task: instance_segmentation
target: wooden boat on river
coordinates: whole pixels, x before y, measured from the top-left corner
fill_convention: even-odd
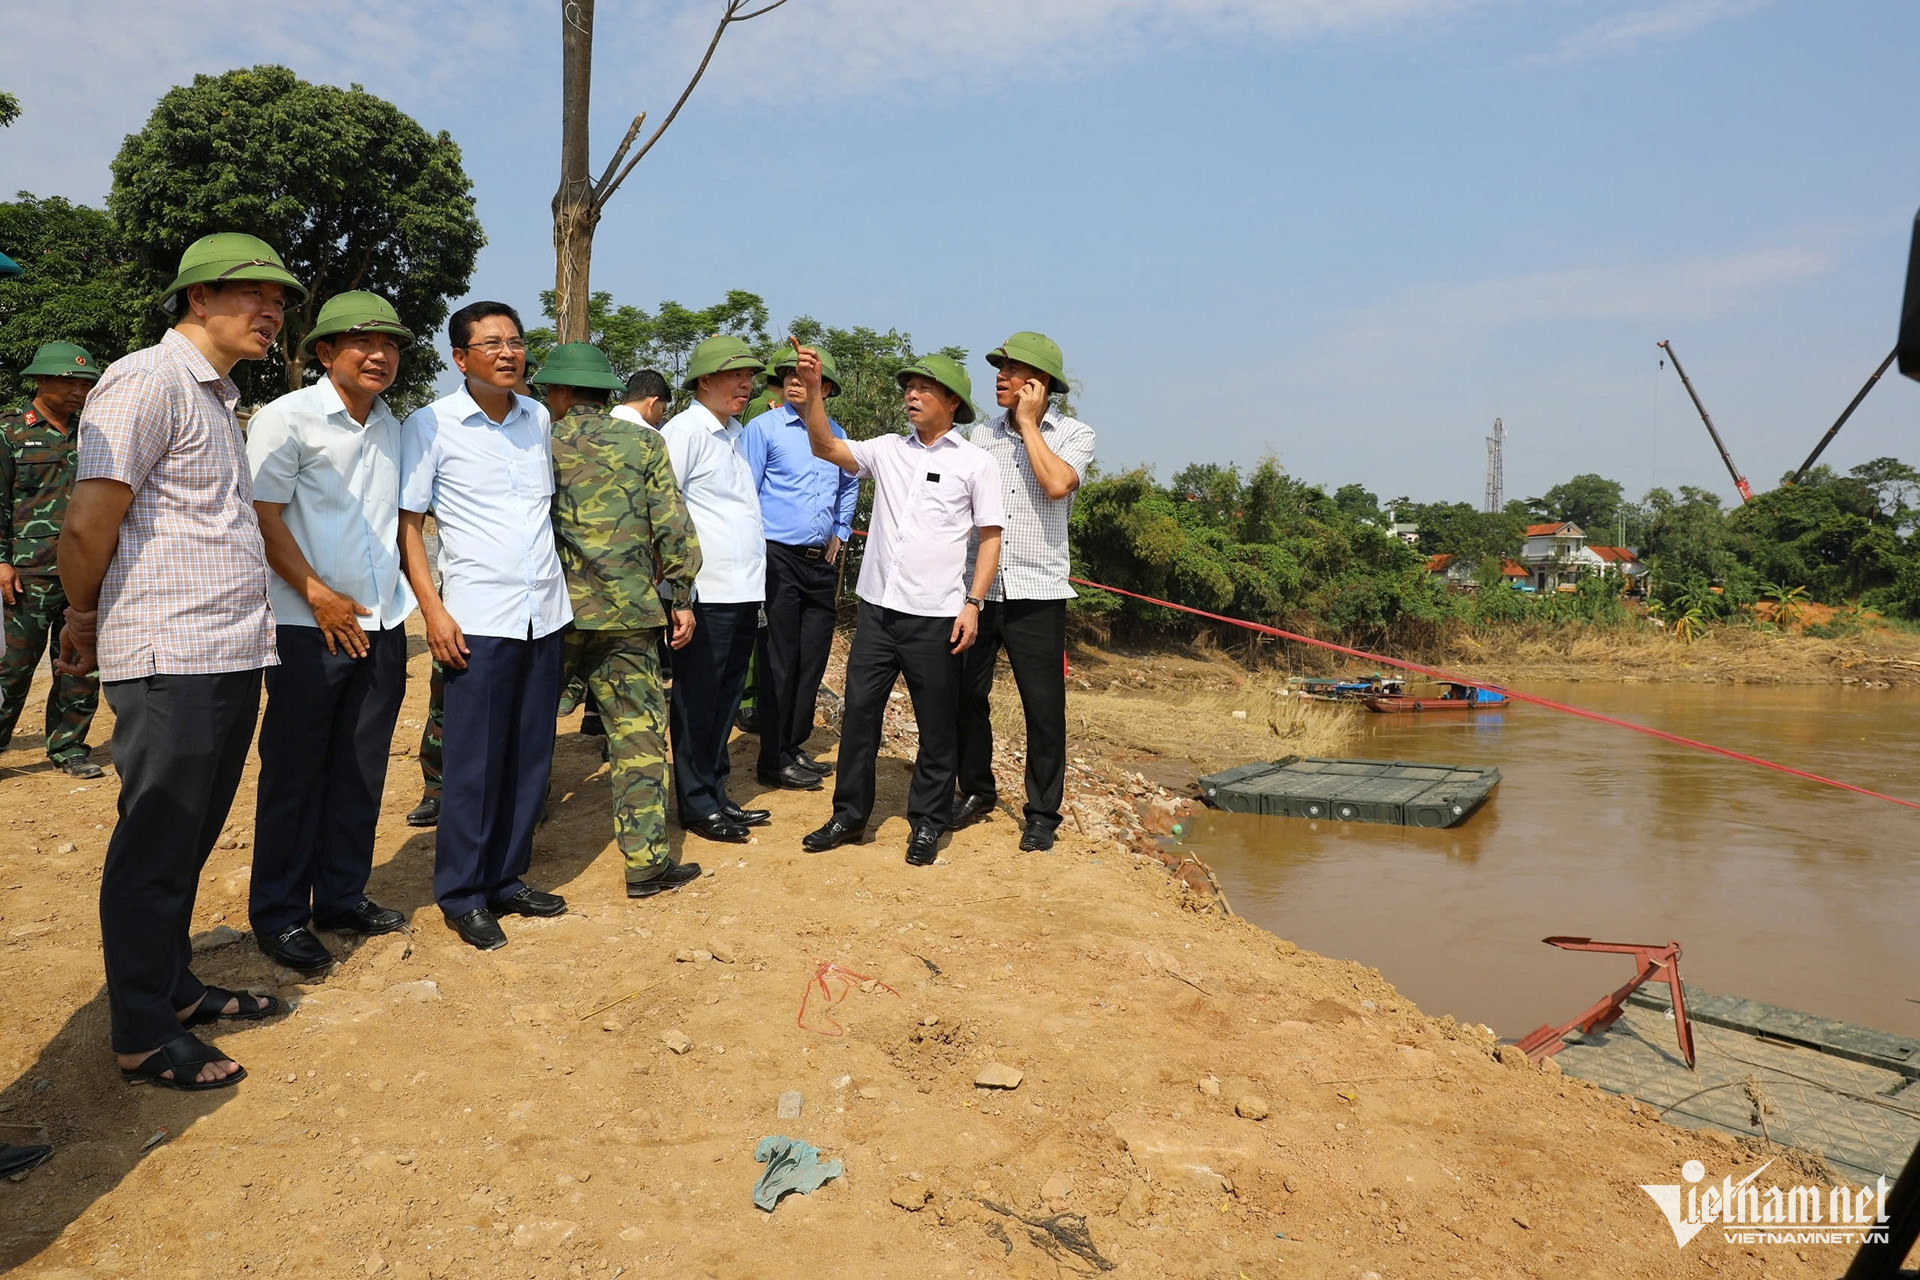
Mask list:
[[[1442,686],[1444,691],[1439,697],[1396,695],[1368,697],[1363,700],[1369,710],[1378,713],[1465,713],[1506,708],[1512,703],[1505,693],[1493,689],[1449,683]]]

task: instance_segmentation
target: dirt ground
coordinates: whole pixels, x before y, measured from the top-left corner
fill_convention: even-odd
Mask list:
[[[748,747],[735,741],[735,798],[775,811],[753,846],[688,845],[713,875],[669,898],[626,901],[597,743],[562,721],[551,823],[540,832],[530,883],[567,894],[572,910],[554,921],[505,920],[510,946],[483,956],[457,941],[431,903],[432,832],[409,831],[427,660],[417,653],[389,779],[372,894],[414,916],[412,933],[366,942],[318,982],[277,971],[244,935],[254,777],[251,767],[202,887],[196,919],[203,979],[274,992],[295,1004],[290,1016],[216,1037],[250,1074],[235,1090],[191,1095],[122,1085],[108,1054],[94,896],[116,795],[112,776],[87,786],[47,767],[29,721],[0,761],[1,1137],[56,1145],[52,1161],[0,1190],[0,1266],[22,1276],[807,1277],[1127,1275],[1218,1278],[1832,1276],[1845,1268],[1841,1250],[1727,1246],[1710,1230],[1682,1250],[1639,1183],[1669,1181],[1689,1157],[1737,1176],[1772,1155],[1783,1182],[1808,1175],[1798,1158],[1675,1129],[1558,1073],[1498,1061],[1490,1032],[1423,1016],[1373,970],[1312,955],[1237,919],[1115,840],[1067,829],[1051,854],[1022,854],[1008,813],[955,836],[934,869],[904,866],[906,761],[882,757],[877,828],[869,842],[815,857],[797,843],[829,810],[825,794],[758,794]],[[764,1214],[751,1203],[755,1143],[769,1134],[805,1139],[845,1167],[841,1176]],[[1169,725],[1206,690],[1202,674],[1153,670]],[[1101,715],[1090,662],[1071,705]],[[995,1063],[1021,1073],[1012,1090],[975,1085]],[[803,1093],[799,1119],[776,1118],[779,1094]],[[1101,678],[1131,681],[1130,660],[1114,657]]]
[[[1660,632],[1570,626],[1551,630],[1517,628],[1457,637],[1436,663],[1472,677],[1513,682],[1534,680],[1688,682],[1701,683],[1910,685],[1920,680],[1920,636],[1876,627],[1842,640],[1727,626],[1713,627],[1692,644]]]

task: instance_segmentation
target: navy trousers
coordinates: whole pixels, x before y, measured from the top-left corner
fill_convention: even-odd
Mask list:
[[[403,626],[370,633],[365,658],[329,652],[319,627],[283,625],[276,628],[280,665],[265,671],[266,706],[261,718],[250,920],[256,934],[270,939],[292,926],[345,913],[365,898],[392,740],[405,689],[407,648]]]
[[[557,632],[535,640],[468,635],[467,668],[446,672],[444,702],[442,810],[436,832],[434,896],[449,919],[508,898],[524,887],[521,877],[530,863],[533,833],[551,773],[557,706],[562,685],[563,633]]]
[[[119,778],[118,820],[109,841],[100,884],[100,919],[114,1051],[121,1054],[154,1050],[181,1032],[177,1011],[197,1004],[207,989],[191,972],[191,921],[201,871],[225,823],[242,774],[259,707],[261,672],[257,669],[223,674],[157,675],[102,685],[116,719],[112,738],[114,766]]]
[[[757,636],[759,603],[695,604],[696,628],[690,644],[675,653],[670,713],[675,793],[681,823],[714,817],[728,802],[726,787],[730,773],[729,738],[744,692],[747,672]]]

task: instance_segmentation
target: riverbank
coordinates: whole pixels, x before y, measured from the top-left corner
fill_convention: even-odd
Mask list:
[[[1515,627],[1459,636],[1448,642],[1436,665],[1451,665],[1468,675],[1494,680],[1653,681],[1735,684],[1852,684],[1883,687],[1920,683],[1920,636],[1875,627],[1841,640],[1723,625],[1711,628],[1692,643],[1649,629],[1570,625],[1554,628]]]
[[[57,1146],[53,1161],[0,1191],[0,1264],[23,1275],[732,1276],[1148,1276],[1514,1276],[1835,1275],[1843,1251],[1730,1245],[1708,1231],[1682,1251],[1639,1183],[1670,1181],[1687,1158],[1738,1175],[1770,1157],[1783,1184],[1813,1175],[1798,1157],[1673,1128],[1577,1082],[1499,1054],[1485,1031],[1425,1016],[1373,969],[1312,954],[1236,918],[1132,848],[1171,792],[1146,771],[1229,748],[1250,758],[1283,754],[1339,721],[1285,719],[1204,658],[1075,654],[1075,820],[1050,854],[1022,855],[1007,812],[954,836],[935,869],[904,867],[908,733],[896,721],[879,772],[879,823],[869,843],[810,857],[796,843],[827,812],[823,794],[757,793],[749,740],[735,740],[735,796],[774,810],[753,846],[688,845],[714,875],[665,900],[625,900],[597,743],[563,721],[550,822],[539,834],[532,882],[568,894],[571,912],[553,921],[507,920],[510,947],[482,956],[445,930],[430,899],[432,834],[407,830],[427,664],[417,652],[384,807],[373,894],[414,916],[413,932],[360,945],[323,981],[302,981],[265,961],[244,934],[254,768],[203,880],[195,924],[204,978],[273,991],[296,1004],[290,1017],[218,1037],[251,1073],[236,1090],[191,1095],[123,1087],[106,1054],[94,895],[116,788],[48,770],[26,728],[1,760],[7,806],[0,834],[0,983],[11,1033],[0,1048],[0,1135]],[[806,1139],[845,1167],[840,1178],[765,1215],[750,1204],[754,1144],[771,1133]],[[1001,766],[1003,801],[1019,802],[1012,745]],[[1019,1075],[1013,1089],[976,1085],[995,1064]],[[803,1094],[797,1120],[775,1114],[784,1091]]]

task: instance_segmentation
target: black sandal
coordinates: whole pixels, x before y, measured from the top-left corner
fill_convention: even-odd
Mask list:
[[[193,1013],[183,1020],[182,1027],[190,1028],[224,1020],[241,1021],[253,1021],[273,1016],[281,1011],[281,1002],[274,996],[258,996],[246,991],[237,992],[209,985]],[[235,1001],[239,1007],[235,1013],[221,1012],[229,1000]]]
[[[134,1068],[121,1068],[122,1079],[131,1084],[152,1084],[183,1091],[206,1091],[229,1087],[246,1078],[246,1071],[236,1063],[237,1070],[222,1079],[204,1082],[197,1079],[200,1069],[209,1064],[233,1060],[186,1032],[182,1032],[148,1055]]]

